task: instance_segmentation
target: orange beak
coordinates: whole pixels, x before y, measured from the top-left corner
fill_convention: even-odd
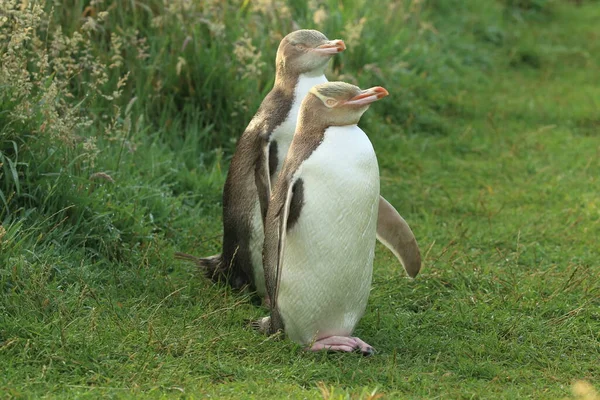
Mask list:
[[[363,90],[360,94],[345,102],[345,104],[356,105],[366,105],[378,100],[389,95],[389,92],[383,87],[378,86],[369,89]]]
[[[336,54],[341,52],[346,49],[345,43],[341,40],[331,40],[313,49],[315,52],[323,54]]]

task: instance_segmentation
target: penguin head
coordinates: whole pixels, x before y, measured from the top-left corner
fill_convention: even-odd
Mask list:
[[[311,118],[318,118],[323,119],[327,126],[338,126],[353,125],[358,123],[363,113],[368,109],[370,104],[388,95],[388,91],[382,87],[378,86],[363,90],[356,86],[343,82],[327,82],[313,87],[305,98],[302,106],[304,112],[308,112]]]
[[[341,40],[329,40],[325,35],[318,31],[314,30],[298,30],[289,34],[283,38],[278,49],[276,62],[278,73],[321,75],[332,56],[345,50],[345,43]]]

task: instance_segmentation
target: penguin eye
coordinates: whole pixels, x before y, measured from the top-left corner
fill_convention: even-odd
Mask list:
[[[328,107],[332,107],[336,105],[337,103],[337,101],[335,99],[329,98],[325,101],[325,103]]]
[[[305,50],[306,48],[306,46],[302,44],[297,44],[296,47],[298,50]]]

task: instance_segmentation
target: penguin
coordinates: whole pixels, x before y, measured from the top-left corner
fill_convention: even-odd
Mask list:
[[[267,292],[270,298],[270,316],[254,323],[260,329],[269,335],[281,330],[292,340],[304,346],[307,350],[358,351],[365,355],[373,355],[373,347],[351,334],[366,309],[372,277],[373,262],[379,219],[394,221],[398,217],[391,206],[384,205],[384,213],[380,211],[381,204],[378,162],[372,145],[365,132],[356,125],[371,103],[389,95],[383,87],[375,87],[365,90],[344,82],[329,82],[313,87],[303,101],[295,134],[280,174],[274,186],[266,217],[263,259]],[[395,230],[387,226],[384,235]],[[415,270],[406,271],[415,275]]]
[[[266,215],[269,196],[293,137],[301,101],[313,86],[327,81],[324,72],[329,60],[336,54],[346,49],[343,40],[330,40],[321,32],[314,30],[297,30],[285,36],[279,45],[276,57],[276,74],[274,86],[262,102],[257,112],[238,141],[230,166],[223,191],[223,245],[221,254],[203,259],[183,253],[175,253],[176,258],[194,260],[213,281],[224,281],[237,289],[248,286],[262,297],[266,295],[262,262],[262,253],[264,234],[263,222]]]

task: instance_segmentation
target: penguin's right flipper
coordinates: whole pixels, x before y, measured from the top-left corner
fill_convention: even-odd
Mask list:
[[[264,222],[267,212],[269,200],[271,193],[271,177],[269,151],[270,144],[266,142],[263,147],[263,149],[257,161],[255,168],[255,182],[261,210],[261,214]]]
[[[263,262],[265,277],[266,288],[270,299],[271,316],[269,330],[271,334],[283,329],[283,323],[279,315],[277,304],[278,295],[281,276],[288,220],[290,211],[290,206],[294,194],[293,190],[294,184],[288,177],[280,176],[273,194],[265,223],[265,236],[263,254]]]
[[[408,275],[413,278],[419,273],[421,266],[421,257],[419,248],[415,237],[407,222],[402,217],[394,207],[382,197],[380,195],[377,228],[377,239],[393,252],[400,261]]]

